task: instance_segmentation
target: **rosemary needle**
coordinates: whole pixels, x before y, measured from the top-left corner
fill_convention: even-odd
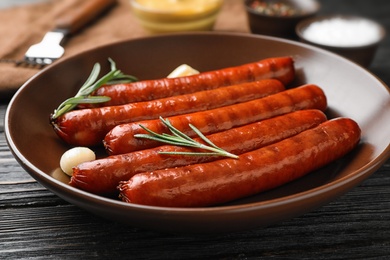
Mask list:
[[[159,152],[162,154],[182,155],[199,156],[223,156],[233,158],[238,158],[238,156],[228,152],[215,145],[194,126],[190,123],[189,125],[194,132],[208,145],[203,144],[196,141],[173,126],[168,119],[163,119],[161,116],[160,119],[163,123],[169,129],[172,134],[165,134],[167,133],[160,134],[153,131],[147,128],[140,124],[140,128],[141,127],[150,134],[136,134],[135,137],[138,138],[143,138],[161,142],[173,145],[198,148],[205,150],[210,152]]]
[[[103,96],[91,96],[92,93],[103,85],[108,83],[108,85],[113,84],[124,83],[137,81],[137,78],[132,76],[123,74],[121,71],[116,68],[116,64],[113,60],[109,58],[109,62],[111,63],[111,71],[99,79],[98,78],[100,71],[101,67],[99,63],[95,63],[91,72],[91,73],[86,81],[82,86],[74,97],[69,98],[60,104],[58,108],[54,110],[54,112],[51,116],[51,121],[66,113],[70,111],[80,104],[84,104],[101,103],[109,101],[111,97]]]

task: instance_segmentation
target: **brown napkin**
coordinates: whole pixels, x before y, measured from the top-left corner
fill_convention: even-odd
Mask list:
[[[29,46],[40,41],[46,32],[52,29],[55,18],[78,6],[80,0],[68,0],[58,1],[51,0],[37,4],[26,5],[14,7],[0,11],[0,59],[19,60],[23,59],[25,53]],[[70,56],[81,52],[85,50],[109,43],[127,39],[142,37],[150,34],[141,27],[132,15],[128,0],[118,0],[117,4],[92,23],[89,26],[67,40],[64,47],[65,51],[64,57]],[[37,73],[41,69],[25,66],[16,66],[13,62],[8,63],[0,62],[0,100],[8,100],[22,84],[32,76]],[[248,31],[245,15],[241,1],[233,0],[225,0],[225,2],[215,26],[215,30],[246,32]]]

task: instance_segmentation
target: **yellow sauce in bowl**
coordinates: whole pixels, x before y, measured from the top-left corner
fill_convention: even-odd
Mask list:
[[[213,10],[220,5],[221,0],[156,0],[136,0],[136,2],[146,8],[153,10],[157,10],[163,12],[187,14],[189,15],[199,13],[203,13],[208,11]]]
[[[224,0],[144,0],[132,0],[131,3],[133,12],[143,26],[153,32],[168,32],[183,31],[206,30],[211,30],[220,9]]]

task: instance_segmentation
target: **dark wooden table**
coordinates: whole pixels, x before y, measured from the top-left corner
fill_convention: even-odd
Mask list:
[[[25,258],[42,259],[75,259],[100,258],[105,259],[126,258],[167,259],[244,259],[261,258],[284,259],[390,259],[390,159],[378,171],[360,185],[338,199],[325,206],[296,218],[265,228],[261,228],[239,233],[201,236],[163,234],[126,226],[100,218],[62,200],[40,185],[21,168],[13,157],[7,145],[4,135],[4,116],[7,104],[3,102],[0,106],[0,259],[20,259]],[[374,18],[390,29],[390,0],[323,0],[321,13],[352,13]],[[388,36],[380,47],[374,61],[368,69],[390,86],[390,37]]]

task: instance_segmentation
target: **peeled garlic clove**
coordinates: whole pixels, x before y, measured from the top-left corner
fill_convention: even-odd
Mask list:
[[[66,151],[62,156],[60,160],[60,167],[67,175],[72,176],[73,172],[73,168],[81,163],[88,161],[95,160],[96,156],[94,152],[90,149],[86,147],[75,147]]]

